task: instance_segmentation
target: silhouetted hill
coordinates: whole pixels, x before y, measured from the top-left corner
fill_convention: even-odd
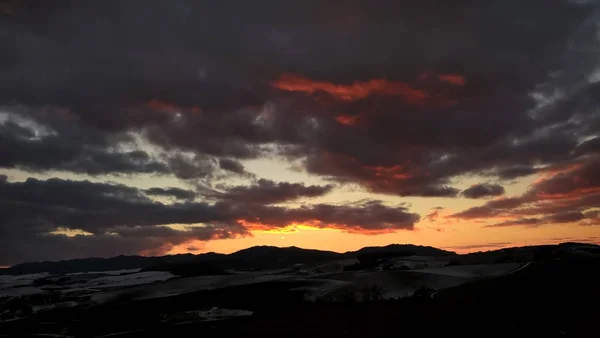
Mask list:
[[[511,248],[460,255],[453,252],[432,247],[407,244],[394,244],[383,247],[366,247],[356,251],[341,253],[292,247],[283,248],[270,246],[257,246],[241,250],[228,255],[211,252],[197,255],[185,254],[154,257],[132,256],[119,256],[111,258],[97,258],[77,259],[54,262],[36,262],[19,264],[6,269],[0,269],[0,274],[25,274],[47,272],[53,274],[60,274],[78,272],[122,270],[137,269],[167,271],[184,276],[189,275],[228,274],[227,270],[256,270],[288,268],[300,264],[316,264],[338,259],[356,258],[361,261],[370,262],[393,257],[410,256],[436,256],[451,257],[454,264],[494,263],[526,261],[576,255],[580,256],[591,255],[600,253],[600,246],[590,244],[572,243],[563,243],[558,245],[546,245]]]
[[[581,256],[587,256],[600,254],[600,246],[594,244],[582,243],[566,242],[559,244],[505,248],[496,250],[481,252],[477,252],[461,255],[453,259],[453,263],[458,264],[484,264],[513,262],[524,262],[562,257]]]
[[[226,255],[214,256],[210,259],[203,255],[198,255],[196,260],[181,262],[175,262],[150,266],[145,270],[163,271],[167,271],[180,276],[203,275],[216,275],[229,274],[228,270],[246,270],[248,271],[270,269],[279,269],[291,267],[297,264],[315,264],[325,262],[343,257],[342,254],[329,251],[312,250],[293,247],[284,248],[269,246],[255,246]]]
[[[284,268],[297,264],[311,264],[324,262],[334,259],[343,258],[342,254],[336,252],[304,249],[294,247],[284,248],[264,246],[257,246],[235,252],[229,255],[213,253],[208,253],[195,255],[191,254],[185,254],[154,257],[132,256],[119,256],[111,258],[99,258],[77,259],[52,262],[36,262],[19,264],[0,272],[4,274],[25,274],[47,272],[53,274],[61,274],[79,272],[139,269],[148,270],[169,271],[179,275],[227,274],[226,269],[252,270]]]
[[[95,258],[77,259],[58,261],[35,262],[19,264],[0,272],[0,274],[26,274],[46,272],[53,274],[59,274],[79,272],[121,270],[142,269],[157,265],[181,263],[196,261],[207,261],[212,260],[221,255],[213,253],[208,253],[199,255],[185,254],[154,257],[132,256],[120,256],[109,258]]]
[[[330,251],[325,251],[308,249],[304,249],[296,247],[288,247],[284,248],[269,246],[257,246],[238,251],[229,255],[228,258],[232,260],[231,264],[240,269],[247,268],[255,269],[284,268],[299,264],[315,264],[337,259],[343,258],[342,254]]]
[[[448,251],[428,246],[421,246],[409,244],[392,244],[382,247],[365,247],[354,252],[349,252],[345,254],[353,257],[376,258],[411,256],[415,255],[418,256],[449,256],[458,255],[454,252]]]

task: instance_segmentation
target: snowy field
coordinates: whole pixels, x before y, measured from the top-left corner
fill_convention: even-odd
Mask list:
[[[13,287],[26,286],[31,285],[35,279],[44,278],[50,275],[47,273],[41,273],[37,274],[32,274],[12,276],[13,275],[0,275],[0,289],[4,289]]]
[[[155,283],[151,285],[141,285],[124,289],[117,289],[95,293],[92,297],[92,301],[100,303],[106,302],[124,295],[129,295],[132,300],[137,300],[157,298],[179,295],[187,293],[228,287],[237,286],[273,281],[291,279],[299,277],[295,275],[255,274],[246,273],[241,275],[222,275],[175,278],[162,283]]]
[[[377,268],[366,271],[344,271],[344,267],[357,263],[356,259],[335,261],[310,267],[296,267],[258,272],[240,272],[236,274],[187,277],[179,277],[168,272],[131,270],[79,273],[60,275],[38,274],[15,276],[0,276],[0,305],[9,303],[16,299],[21,303],[30,306],[33,313],[59,308],[90,306],[116,302],[155,299],[223,288],[277,281],[286,282],[301,282],[303,286],[293,287],[289,291],[301,292],[305,300],[334,300],[363,299],[369,290],[376,290],[378,296],[385,299],[409,297],[421,289],[429,289],[438,290],[458,285],[478,279],[503,275],[522,267],[521,263],[487,264],[446,266],[448,260],[426,257],[403,257],[388,260],[386,269]],[[9,313],[5,311],[0,315],[0,320],[8,320],[24,315],[17,309]],[[203,318],[212,316],[202,314]],[[394,266],[402,268],[394,270]]]
[[[430,268],[415,270],[415,272],[433,274],[458,277],[477,278],[496,277],[505,274],[518,268],[524,264],[521,263],[503,263],[499,264],[481,264],[471,265],[453,266],[434,268]]]
[[[391,297],[400,297],[412,294],[415,290],[425,287],[435,289],[449,287],[475,279],[502,275],[518,268],[522,264],[510,263],[487,265],[482,264],[440,267],[443,262],[425,257],[412,257],[392,261],[394,265],[410,266],[412,270],[402,271],[395,270],[385,271],[353,272],[342,271],[343,267],[355,263],[356,260],[336,261],[293,273],[289,273],[287,269],[231,275],[204,276],[180,278],[168,272],[129,270],[67,274],[51,276],[47,274],[36,274],[16,276],[0,276],[0,298],[15,297],[56,292],[67,295],[89,295],[94,302],[105,302],[127,293],[134,299],[146,299],[172,296],[192,292],[272,281],[291,280],[300,280],[311,281],[314,285],[304,288],[308,299],[315,299],[340,289],[357,288],[378,284]],[[332,271],[323,273],[320,271]]]
[[[65,294],[85,291],[92,292],[97,292],[101,290],[115,289],[158,282],[163,282],[175,277],[177,277],[168,272],[160,272],[156,271],[144,272],[136,272],[140,270],[122,270],[117,271],[81,273],[61,275],[50,275],[46,273],[15,276],[4,275],[0,277],[0,298],[11,297],[19,297],[23,296],[56,292]]]
[[[367,288],[374,287],[380,290],[382,298],[386,299],[407,297],[413,295],[415,291],[425,288],[437,290],[452,287],[481,278],[496,277],[513,271],[524,265],[520,263],[503,263],[505,264],[453,266],[417,269],[413,270],[403,270],[340,272],[315,275],[310,278],[322,281],[311,288],[307,288],[307,299],[315,299],[322,298],[339,299],[354,294],[360,295]],[[430,263],[426,266],[436,265]]]

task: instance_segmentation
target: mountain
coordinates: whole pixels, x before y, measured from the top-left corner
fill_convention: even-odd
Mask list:
[[[94,258],[66,260],[53,262],[51,261],[22,263],[0,271],[0,274],[8,274],[15,275],[47,272],[51,274],[62,274],[78,272],[125,270],[136,269],[167,271],[182,275],[197,274],[226,274],[226,269],[254,270],[283,268],[297,264],[308,264],[319,263],[335,259],[343,258],[342,254],[329,251],[311,250],[294,247],[283,248],[264,246],[256,246],[229,254],[207,253],[195,255],[191,254],[183,254],[154,257],[132,256],[120,256],[109,258]]]
[[[182,276],[203,275],[218,275],[229,274],[228,270],[245,270],[249,271],[258,270],[290,268],[298,264],[317,264],[343,258],[342,254],[336,252],[304,249],[296,247],[290,247],[284,248],[269,246],[256,246],[225,255],[215,256],[209,259],[204,255],[198,255],[197,258],[190,261],[181,261],[177,262],[163,263],[148,267],[147,270],[162,271],[168,271],[176,275]]]
[[[189,262],[203,260],[212,260],[221,255],[213,253],[208,253],[199,255],[185,254],[154,257],[132,256],[120,256],[109,258],[91,258],[56,261],[32,262],[15,265],[0,272],[0,274],[11,274],[15,275],[47,272],[53,274],[60,274],[80,272],[125,270],[136,269],[142,269],[157,265]]]
[[[457,253],[428,246],[421,246],[409,244],[392,244],[384,247],[365,247],[357,251],[345,253],[355,257],[370,256],[414,256],[412,255],[421,256],[453,256]]]
[[[600,246],[590,244],[572,243],[565,243],[557,245],[547,245],[510,248],[464,255],[458,255],[453,252],[427,246],[420,246],[409,244],[394,244],[382,247],[366,247],[359,250],[344,253],[288,247],[284,248],[269,246],[257,246],[245,249],[229,254],[208,253],[200,254],[184,254],[154,257],[132,256],[119,256],[111,258],[97,258],[77,259],[52,262],[38,262],[18,264],[12,267],[0,270],[0,275],[14,275],[47,272],[51,274],[61,274],[78,272],[126,270],[135,269],[169,271],[179,276],[229,274],[228,270],[260,270],[289,268],[303,264],[308,265],[324,263],[335,260],[356,258],[362,263],[373,264],[389,258],[408,256],[426,256],[451,257],[453,264],[474,264],[527,261],[577,255],[592,255],[600,253]]]
[[[120,270],[139,269],[167,271],[182,275],[199,274],[226,274],[228,269],[248,270],[277,269],[285,268],[299,264],[316,264],[338,259],[353,258],[364,255],[376,254],[386,256],[405,254],[436,256],[454,254],[446,251],[430,247],[394,244],[384,247],[367,247],[354,252],[341,253],[292,247],[255,246],[229,254],[207,253],[195,255],[191,254],[185,254],[154,257],[132,256],[119,256],[111,258],[98,258],[76,259],[53,262],[36,262],[19,264],[4,270],[0,274],[25,274],[47,272],[53,274],[61,274],[79,272]]]
[[[228,257],[238,264],[238,269],[247,266],[251,266],[255,269],[283,268],[298,264],[314,264],[337,259],[342,259],[343,255],[337,252],[308,249],[304,249],[292,246],[284,248],[269,246],[256,246],[250,248],[241,250],[231,254]]]
[[[583,256],[592,256],[600,254],[600,246],[593,244],[585,243],[563,242],[565,243],[542,245],[505,248],[497,250],[481,252],[477,252],[461,255],[453,259],[453,263],[460,264],[485,264],[511,262],[524,262],[564,257]]]

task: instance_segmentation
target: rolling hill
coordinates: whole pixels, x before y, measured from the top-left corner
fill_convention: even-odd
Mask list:
[[[171,255],[155,257],[131,256],[120,256],[109,258],[98,258],[76,259],[52,262],[34,262],[19,264],[3,270],[0,274],[10,274],[14,275],[47,272],[51,274],[59,274],[80,272],[140,269],[165,271],[169,271],[183,275],[225,274],[227,269],[246,270],[281,269],[299,264],[316,264],[338,259],[356,258],[366,256],[380,258],[399,255],[440,256],[455,255],[455,253],[431,247],[410,245],[411,244],[395,244],[383,247],[368,247],[352,252],[341,253],[292,247],[256,246],[241,250],[230,254],[206,253],[194,255],[190,254]]]

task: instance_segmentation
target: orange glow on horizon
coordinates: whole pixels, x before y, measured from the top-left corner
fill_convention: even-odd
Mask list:
[[[438,218],[437,222],[422,221],[413,231],[399,231],[372,236],[367,234],[354,233],[328,228],[316,228],[297,223],[295,232],[274,232],[252,231],[251,235],[232,240],[228,239],[219,239],[207,241],[194,240],[175,246],[168,252],[169,254],[188,253],[200,254],[208,252],[229,253],[259,245],[286,247],[294,246],[302,248],[342,252],[351,251],[370,246],[385,246],[391,244],[402,244],[406,243],[431,246],[463,253],[499,249],[488,244],[502,242],[509,246],[517,246],[545,244],[552,239],[560,237],[560,241],[585,241],[600,243],[600,228],[595,226],[563,225],[546,225],[521,231],[515,236],[515,229],[520,227],[502,227],[486,228],[482,231],[482,226],[487,222],[463,220],[444,225],[445,218]],[[504,217],[496,217],[486,220],[499,222],[507,219]],[[432,226],[438,223],[438,227]],[[192,246],[192,250],[187,249]]]
[[[354,234],[369,235],[377,235],[394,233],[403,230],[409,230],[407,229],[379,229],[371,230],[363,229],[359,227],[342,224],[330,223],[326,223],[318,220],[298,222],[293,222],[281,227],[273,226],[268,224],[256,222],[249,222],[245,220],[238,220],[236,221],[253,233],[278,234],[284,234],[297,233],[301,230],[323,231]]]

